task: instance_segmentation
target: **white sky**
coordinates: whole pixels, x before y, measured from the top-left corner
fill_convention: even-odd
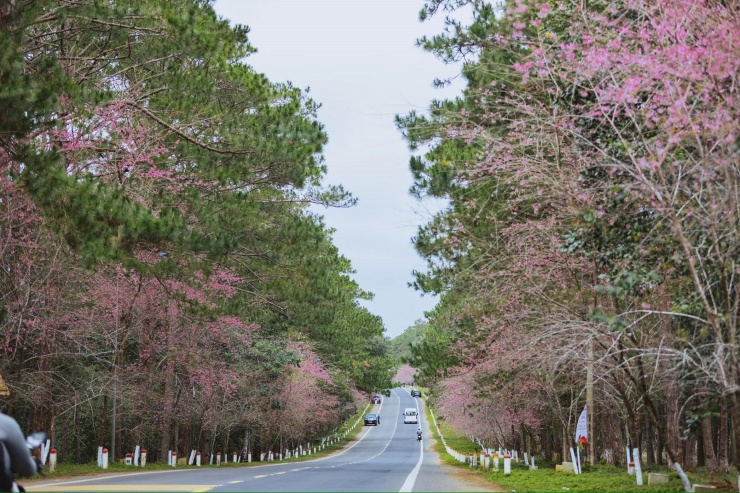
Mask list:
[[[442,31],[442,17],[422,23],[417,19],[423,0],[218,0],[214,6],[219,15],[236,23],[250,26],[250,43],[259,50],[245,61],[274,82],[291,81],[298,88],[310,87],[310,97],[323,105],[318,114],[330,138],[324,152],[328,173],[325,184],[341,184],[359,199],[358,205],[348,209],[320,209],[327,225],[335,229],[334,242],[356,271],[354,278],[362,289],[375,293],[374,300],[365,304],[371,312],[382,317],[389,338],[399,335],[436,305],[437,297],[423,296],[406,285],[413,280],[412,269],[423,270],[425,265],[413,248],[411,238],[442,204],[426,201],[421,204],[407,193],[412,183],[408,164],[410,152],[394,125],[394,114],[405,114],[413,109],[425,113],[431,100],[453,97],[461,92],[461,83],[441,90],[432,87],[434,78],[456,75],[460,68],[446,66],[416,46],[414,41],[424,34],[436,34]]]

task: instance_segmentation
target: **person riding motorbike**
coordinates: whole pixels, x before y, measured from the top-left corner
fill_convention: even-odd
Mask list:
[[[11,417],[0,412],[0,491],[6,492],[19,491],[13,480],[13,473],[17,474],[24,477],[31,477],[41,470],[41,464],[31,455],[25,438],[17,421]]]
[[[420,428],[417,428],[417,441],[421,441],[422,437],[422,432]]]

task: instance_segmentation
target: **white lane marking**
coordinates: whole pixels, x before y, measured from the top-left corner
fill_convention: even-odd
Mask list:
[[[175,469],[171,470],[162,470],[141,472],[114,474],[106,476],[50,483],[42,483],[33,485],[32,488],[40,488],[50,486],[61,486],[71,484],[75,484],[99,480],[113,479],[122,476],[130,477],[139,475],[154,474],[163,474],[187,471],[192,471],[189,469],[182,469],[180,470]],[[369,427],[357,440],[357,441],[346,448],[338,452],[318,459],[313,459],[302,462],[304,463],[311,463],[318,462],[336,457],[342,455],[355,446],[360,443],[373,428]],[[276,463],[252,466],[254,468],[277,467],[286,465],[286,463],[276,462]],[[381,452],[367,460],[371,460],[384,452],[390,444],[390,439]],[[395,435],[398,423],[397,418],[391,438]],[[263,478],[270,475],[263,475],[253,476],[256,478]],[[381,402],[378,415],[385,400],[384,398]],[[314,466],[315,470],[322,468]],[[307,469],[310,467],[305,467],[301,469]],[[330,467],[339,467],[335,465]]]
[[[419,459],[416,465],[406,479],[399,492],[411,492],[423,462],[423,445],[420,441],[420,454]]]
[[[347,464],[356,464],[360,463],[367,462],[376,458],[385,452],[391,444],[392,440],[396,433],[398,425],[399,420],[395,419],[394,429],[389,439],[383,449],[375,455],[363,460],[353,462]],[[399,412],[400,410],[400,403],[399,405]]]
[[[93,481],[115,479],[123,476],[128,477],[141,475],[160,474],[164,473],[164,474],[184,471],[185,469],[178,470],[174,469],[172,470],[164,470],[140,472],[124,473],[106,475],[83,479],[63,481],[50,483],[41,483],[35,484],[31,487],[38,489],[49,486],[64,486],[64,485],[81,483]],[[25,488],[29,490],[29,487]]]
[[[305,462],[317,462],[340,456],[361,442],[371,430],[378,427],[369,427],[358,439],[357,441],[345,449],[335,454],[318,459]],[[398,419],[395,419],[394,429],[384,448],[377,454],[365,460],[331,466],[332,468],[344,465],[360,463],[361,462],[366,462],[377,457],[386,451],[390,444],[396,432],[398,425]],[[383,399],[380,405],[380,409],[383,406],[385,399]],[[400,409],[400,403],[399,405],[399,411]],[[318,469],[320,467],[314,467]]]

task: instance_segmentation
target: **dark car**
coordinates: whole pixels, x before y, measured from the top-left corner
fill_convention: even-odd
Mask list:
[[[419,390],[412,390],[411,392],[411,396],[414,397],[421,397],[421,391]]]
[[[376,395],[372,396],[371,401],[372,404],[380,404],[382,401],[382,397],[378,394],[374,394]]]
[[[375,425],[375,426],[379,425],[379,415],[372,413],[368,414],[364,417],[364,424],[367,425]]]

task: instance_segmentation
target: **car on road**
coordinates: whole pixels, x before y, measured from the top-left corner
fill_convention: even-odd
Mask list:
[[[372,425],[376,426],[379,425],[379,415],[374,413],[371,413],[364,416],[364,424],[367,425]]]
[[[382,397],[378,394],[376,394],[372,396],[371,401],[372,404],[381,404],[382,400]]]
[[[411,392],[411,396],[414,397],[421,397],[421,391],[419,390],[412,390]]]
[[[404,424],[418,424],[418,416],[416,408],[405,408],[404,413]]]

